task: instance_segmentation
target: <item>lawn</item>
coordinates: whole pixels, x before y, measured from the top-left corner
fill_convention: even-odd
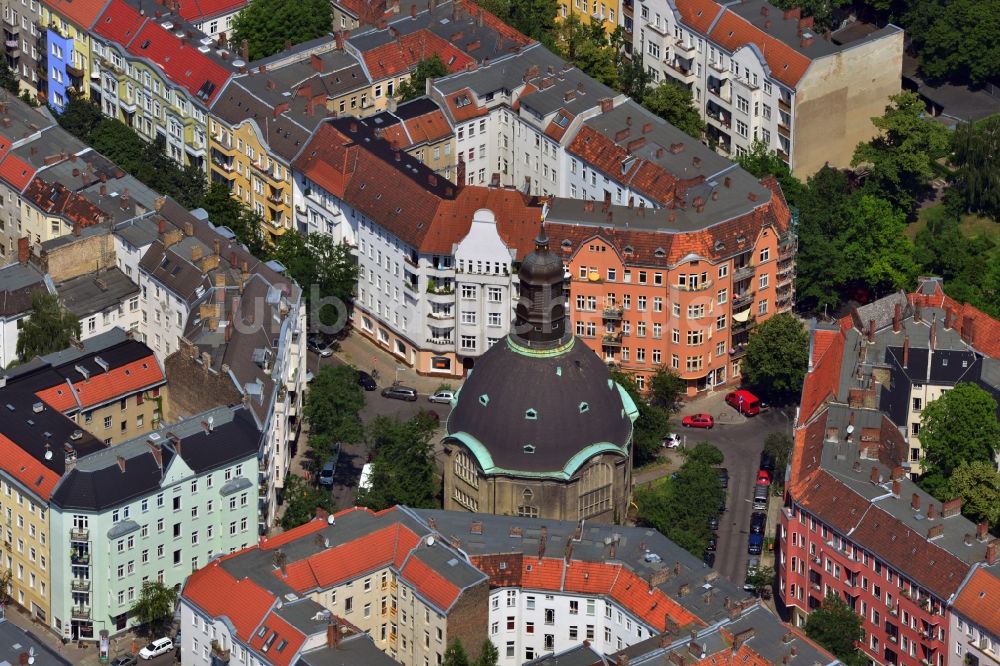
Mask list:
[[[962,215],[961,229],[968,238],[986,235],[1000,244],[1000,224],[990,218],[971,214]],[[929,219],[944,212],[942,202],[924,209],[919,212],[917,221],[907,226],[906,233],[911,240],[915,239],[918,232],[925,227]]]

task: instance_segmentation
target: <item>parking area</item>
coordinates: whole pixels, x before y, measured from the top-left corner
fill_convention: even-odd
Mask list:
[[[676,432],[683,437],[686,447],[706,440],[718,447],[724,456],[723,466],[729,470],[729,483],[727,493],[727,509],[719,518],[718,544],[714,568],[731,581],[742,585],[745,579],[746,563],[750,556],[747,552],[753,497],[764,439],[772,432],[790,432],[790,416],[779,410],[772,409],[751,418],[743,418],[733,409],[725,404],[721,393],[685,405],[674,421],[679,425],[682,416],[702,412],[711,414],[716,423],[712,429],[677,428]],[[770,525],[764,535],[774,534]],[[774,505],[778,500],[772,496],[769,504]]]

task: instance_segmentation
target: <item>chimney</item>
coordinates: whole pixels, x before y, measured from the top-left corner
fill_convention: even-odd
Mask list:
[[[964,316],[963,318],[961,330],[961,338],[965,341],[970,344],[974,343],[973,324],[973,318],[970,316]]]
[[[123,473],[125,472],[126,464],[126,459],[122,456],[117,456],[117,462],[121,472]]]
[[[249,51],[248,42],[246,39],[242,39],[240,46],[240,53],[241,57],[245,62],[249,62]]]
[[[213,253],[215,257],[220,257],[220,252],[221,242],[218,238],[213,241]]]
[[[926,514],[927,520],[932,520],[936,518],[937,512],[936,506],[933,501],[929,503]]]
[[[980,522],[977,526],[976,534],[976,538],[980,541],[986,541],[988,534],[988,522]]]
[[[892,495],[895,497],[899,497],[901,488],[901,481],[895,478],[892,482]]]
[[[194,245],[191,249],[191,259],[192,263],[196,263],[201,259],[203,254],[203,248],[199,245]]]
[[[335,47],[337,51],[344,51],[344,35],[343,31],[336,31],[335,34]]]
[[[913,493],[911,497],[911,508],[916,511],[920,511],[921,503],[920,497],[918,493]]]
[[[868,343],[874,343],[875,339],[875,322],[874,318],[869,320],[868,337]]]
[[[973,535],[967,532],[964,536],[964,542],[966,546],[971,546],[973,543]]]
[[[946,502],[942,505],[942,518],[947,518],[959,515],[963,502],[962,498],[960,497]]]
[[[927,539],[930,540],[943,536],[944,530],[943,524],[937,524],[929,528],[927,532]]]
[[[903,356],[902,363],[904,369],[908,367],[909,345],[909,340],[908,335],[905,335],[903,345]]]
[[[339,646],[341,635],[340,628],[335,620],[331,620],[327,626],[327,647],[331,649],[337,648]]]
[[[878,467],[873,465],[871,468],[870,476],[870,480],[873,484],[877,484],[881,482],[881,477],[879,472]]]
[[[417,12],[417,8],[416,4],[411,4],[410,9],[410,14],[411,18],[416,18]]]
[[[25,236],[17,239],[17,250],[18,262],[23,265],[27,265],[30,255],[30,240],[28,236]]]
[[[601,98],[600,103],[601,113],[606,113],[610,112],[613,108],[613,98]]]
[[[949,307],[945,309],[944,326],[945,330],[948,330],[952,328],[954,321],[954,314],[952,308]]]
[[[324,70],[322,58],[314,53],[310,55],[310,64],[313,69],[322,74]]]
[[[901,303],[896,303],[894,307],[893,327],[893,331],[897,334],[900,330],[901,324]]]
[[[466,166],[464,158],[460,158],[458,162],[456,173],[456,184],[460,190],[465,184],[466,180]]]
[[[544,533],[542,533],[539,538],[538,553],[538,559],[540,560],[544,558],[547,542],[547,535]]]
[[[996,564],[998,557],[998,548],[1000,548],[1000,541],[994,540],[987,546],[985,559],[988,566]]]
[[[915,322],[922,322],[921,304],[919,300],[916,300],[914,304],[914,313],[913,317]]]
[[[929,336],[929,347],[932,351],[936,349],[936,333],[937,327],[933,322],[930,327]]]

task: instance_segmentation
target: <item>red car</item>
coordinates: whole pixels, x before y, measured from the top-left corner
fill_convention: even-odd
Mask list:
[[[746,390],[741,389],[728,393],[725,397],[726,403],[735,409],[741,414],[745,416],[754,416],[760,413],[761,409],[761,404],[758,398],[750,392]]]
[[[769,486],[771,483],[771,475],[767,470],[759,470],[756,481],[756,485],[761,486]]]
[[[703,413],[691,415],[683,417],[682,424],[684,427],[688,427],[710,429],[714,427],[714,421],[710,414]]]

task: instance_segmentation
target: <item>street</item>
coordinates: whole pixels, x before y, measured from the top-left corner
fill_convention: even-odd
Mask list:
[[[720,423],[718,418],[712,430],[699,430],[680,428],[675,432],[686,437],[686,446],[690,447],[699,442],[706,441],[715,445],[723,452],[725,459],[723,464],[729,471],[729,485],[727,493],[727,510],[720,516],[718,548],[714,568],[731,581],[741,585],[744,581],[746,561],[750,557],[746,552],[753,493],[764,439],[770,432],[789,432],[790,422],[783,413],[775,409],[745,420],[745,423]],[[723,404],[718,408],[710,409],[696,401],[684,413],[705,409],[715,416],[727,410],[740,419],[733,409]],[[780,501],[772,496],[771,503]]]

